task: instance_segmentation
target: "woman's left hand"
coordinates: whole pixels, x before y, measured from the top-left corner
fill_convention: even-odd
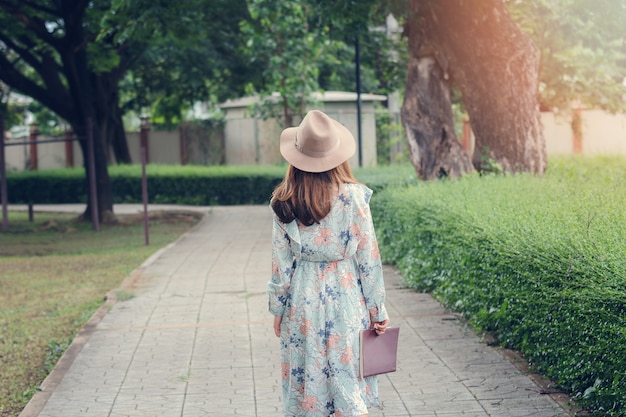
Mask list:
[[[389,319],[387,319],[381,322],[372,322],[370,326],[371,329],[377,331],[375,332],[379,335],[384,334],[389,324]]]
[[[274,321],[273,326],[274,332],[277,337],[280,337],[281,331],[282,316],[274,316]]]

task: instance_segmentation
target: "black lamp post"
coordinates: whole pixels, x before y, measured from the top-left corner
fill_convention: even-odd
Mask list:
[[[358,166],[361,167],[363,163],[362,158],[362,121],[361,98],[361,86],[360,63],[360,50],[359,33],[357,29],[355,39],[355,55],[356,87],[357,101],[356,99],[357,113],[357,133],[358,155]]]

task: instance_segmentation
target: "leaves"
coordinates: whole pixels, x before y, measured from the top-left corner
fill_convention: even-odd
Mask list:
[[[422,291],[431,291],[449,307],[462,313],[476,327],[493,333],[501,344],[521,351],[536,369],[554,380],[592,410],[607,410],[597,415],[617,417],[626,406],[626,306],[626,225],[623,208],[626,203],[624,158],[562,159],[554,159],[545,178],[522,175],[504,177],[474,176],[455,181],[421,183],[413,187],[400,187],[379,193],[372,207],[383,259],[399,266],[408,285]]]
[[[310,101],[312,93],[318,91],[319,64],[328,41],[328,28],[323,25],[317,25],[309,5],[305,1],[259,0],[249,0],[248,5],[251,21],[241,23],[242,34],[247,38],[247,50],[243,53],[248,56],[249,62],[259,65],[262,81],[257,87],[260,94],[266,97],[278,92],[278,103],[271,101],[262,109],[256,109],[274,116],[280,115],[283,125],[289,126],[293,125],[295,117],[303,117],[306,105]]]
[[[626,8],[621,0],[536,0],[509,2],[509,8],[520,26],[531,35],[541,55],[540,77],[542,84],[540,91],[542,108],[547,109],[567,110],[574,106],[586,106],[615,112],[626,110],[624,81],[626,77],[626,36],[623,29],[626,25]]]
[[[361,58],[362,90],[382,94],[400,89],[404,81],[406,70],[406,45],[403,40],[389,39],[384,32],[375,27],[386,14],[387,6],[373,0],[361,1],[340,1],[312,0],[295,2],[282,0],[249,0],[248,5],[252,21],[241,24],[247,48],[243,53],[261,72],[262,77],[253,86],[250,92],[257,93],[266,98],[277,92],[279,99],[257,109],[264,116],[279,116],[286,125],[292,125],[298,116],[302,116],[307,104],[312,104],[311,93],[322,90],[355,90],[355,40],[357,35],[361,40]]]

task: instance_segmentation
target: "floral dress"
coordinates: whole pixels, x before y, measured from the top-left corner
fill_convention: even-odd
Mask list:
[[[269,310],[274,315],[283,317],[280,338],[281,352],[283,408],[285,416],[312,417],[351,417],[367,414],[369,406],[379,406],[376,377],[359,378],[359,330],[369,328],[370,320],[382,321],[388,318],[384,303],[385,294],[380,256],[369,207],[372,191],[362,184],[343,184],[332,204],[330,213],[318,224],[304,226],[295,220],[288,224],[282,223],[274,214],[272,278],[268,284]]]

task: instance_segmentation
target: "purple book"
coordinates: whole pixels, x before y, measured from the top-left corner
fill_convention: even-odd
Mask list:
[[[397,351],[399,331],[398,327],[387,328],[383,335],[377,335],[375,331],[371,330],[362,330],[360,333],[360,376],[365,377],[392,372],[396,372]]]

